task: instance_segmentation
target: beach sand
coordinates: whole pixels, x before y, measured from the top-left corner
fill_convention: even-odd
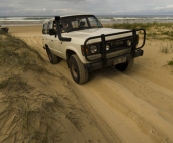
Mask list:
[[[83,85],[78,85],[73,82],[70,72],[65,61],[61,60],[59,64],[53,65],[49,64],[47,56],[45,51],[42,47],[41,34],[41,26],[13,26],[9,27],[9,33],[20,38],[40,53],[47,63],[46,64],[50,72],[57,73],[58,79],[48,75],[39,76],[44,83],[44,87],[41,87],[39,81],[36,80],[32,82],[35,87],[49,94],[55,90],[61,93],[68,93],[63,96],[63,99],[69,99],[67,100],[63,100],[63,104],[73,105],[72,114],[68,111],[69,115],[73,116],[74,114],[81,118],[80,126],[76,131],[70,123],[63,128],[69,133],[64,135],[61,142],[80,143],[84,142],[93,143],[97,142],[104,143],[116,143],[120,142],[125,143],[169,143],[173,142],[173,67],[167,65],[167,61],[173,60],[173,52],[165,53],[161,52],[161,48],[165,46],[171,47],[173,41],[169,40],[147,40],[144,48],[144,55],[135,59],[135,62],[132,68],[128,71],[122,73],[111,67],[90,73],[90,78],[89,82]],[[28,74],[27,79],[33,78],[32,74]],[[69,134],[69,138],[64,136]]]

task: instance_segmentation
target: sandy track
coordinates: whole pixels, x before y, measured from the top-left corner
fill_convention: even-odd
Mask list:
[[[111,67],[101,70],[90,73],[90,81],[86,84],[82,85],[78,85],[73,82],[70,72],[65,61],[63,59],[58,65],[54,65],[55,69],[65,76],[68,80],[71,85],[78,94],[83,96],[89,103],[97,112],[98,114],[110,128],[119,139],[122,143],[149,143],[158,142],[169,143],[173,142],[173,135],[172,137],[173,129],[173,81],[172,68],[165,66],[166,62],[173,54],[166,55],[159,52],[158,45],[159,45],[157,41],[154,42],[149,42],[144,48],[145,52],[144,57],[142,57],[135,59],[135,63],[131,70],[123,73],[119,72],[115,68]],[[20,37],[30,45],[36,48],[46,56],[45,52],[42,48],[40,34],[34,36],[16,35]]]
[[[126,74],[121,73],[112,68],[108,68],[104,70],[92,73],[92,78],[90,82],[84,85],[78,85],[74,84],[75,87],[87,100],[98,113],[101,117],[118,137],[120,141],[124,143],[128,142],[132,142],[136,143],[141,142],[145,143],[148,142],[156,142],[158,141],[163,142],[167,142],[168,138],[164,133],[168,134],[171,138],[171,133],[170,131],[172,127],[169,123],[167,125],[167,120],[163,120],[157,112],[158,107],[153,107],[155,103],[147,103],[147,97],[143,99],[139,97],[147,95],[149,90],[153,90],[152,87],[147,86],[141,81],[135,80],[130,76]],[[72,82],[70,74],[65,67],[66,64],[63,60],[58,67],[59,71],[63,71],[64,76],[66,76]],[[147,89],[140,94],[141,88]],[[154,102],[160,102],[159,101]]]

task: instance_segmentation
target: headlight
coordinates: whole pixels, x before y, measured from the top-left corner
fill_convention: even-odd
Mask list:
[[[107,52],[110,48],[110,45],[108,44],[106,44],[106,50]]]
[[[127,46],[131,46],[132,44],[131,40],[127,40],[126,44],[127,42]]]
[[[98,50],[97,46],[96,45],[92,45],[90,48],[90,52],[93,54],[97,52]]]

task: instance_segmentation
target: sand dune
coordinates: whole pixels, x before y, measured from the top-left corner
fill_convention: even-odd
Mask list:
[[[116,142],[113,137],[111,142],[134,143],[156,143],[158,142],[169,143],[173,142],[173,71],[173,67],[167,65],[167,62],[173,58],[173,52],[167,53],[167,54],[160,51],[161,45],[173,44],[173,41],[163,40],[147,40],[144,50],[144,56],[135,59],[135,63],[131,70],[122,73],[111,67],[91,73],[89,82],[83,85],[78,85],[74,83],[71,77],[69,69],[67,67],[66,62],[62,60],[59,64],[51,66],[55,70],[63,75],[68,82],[70,87],[75,93],[83,98],[88,102],[98,115],[108,127],[118,139]],[[9,32],[25,41],[28,44],[41,52],[45,59],[47,59],[46,54],[42,47],[41,38],[41,26],[27,26],[23,27],[10,27]],[[107,135],[108,129],[100,127],[104,135]],[[88,108],[88,113],[92,110]]]

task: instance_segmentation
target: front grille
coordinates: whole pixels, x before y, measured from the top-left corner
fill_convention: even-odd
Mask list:
[[[132,56],[136,49],[140,49],[145,45],[146,37],[146,33],[145,29],[139,29],[135,30],[136,29],[132,30],[121,32],[109,34],[106,35],[102,34],[100,36],[90,37],[85,40],[84,45],[84,55],[87,61],[94,62],[100,62],[100,60],[103,64],[106,63],[107,59],[106,55],[108,52],[110,56],[112,51],[113,52],[119,51],[121,52],[124,48],[125,51],[129,50],[127,51],[131,52]],[[96,59],[92,60],[88,58],[87,51],[87,45],[88,41],[90,41],[94,39],[98,39],[99,38],[101,39],[100,43],[96,43],[98,46],[98,52],[95,54],[101,54],[101,58]],[[138,42],[139,38],[138,39],[139,35],[136,33],[141,31],[142,31],[143,31],[143,41],[140,47],[137,47]],[[108,39],[115,37],[113,36],[120,37],[125,36],[121,34],[129,34],[132,36],[129,36],[117,39],[111,40],[108,41]],[[109,44],[111,45],[109,49],[108,49],[106,45]],[[131,40],[132,41],[127,41],[127,40]],[[107,50],[105,49],[107,48]],[[116,52],[118,53],[120,52]],[[118,55],[120,54],[116,54]]]
[[[129,48],[129,46],[127,46],[127,40],[131,40],[133,44],[133,40],[132,37],[125,37],[127,38],[115,39],[117,40],[113,39],[115,40],[106,41],[106,45],[109,45],[109,50],[106,49],[107,53],[120,50],[122,49]],[[103,48],[102,43],[100,43],[100,51],[102,54],[102,50]]]
[[[124,41],[111,41],[106,43],[109,45],[110,49],[115,48],[122,46],[126,46],[126,42]]]

